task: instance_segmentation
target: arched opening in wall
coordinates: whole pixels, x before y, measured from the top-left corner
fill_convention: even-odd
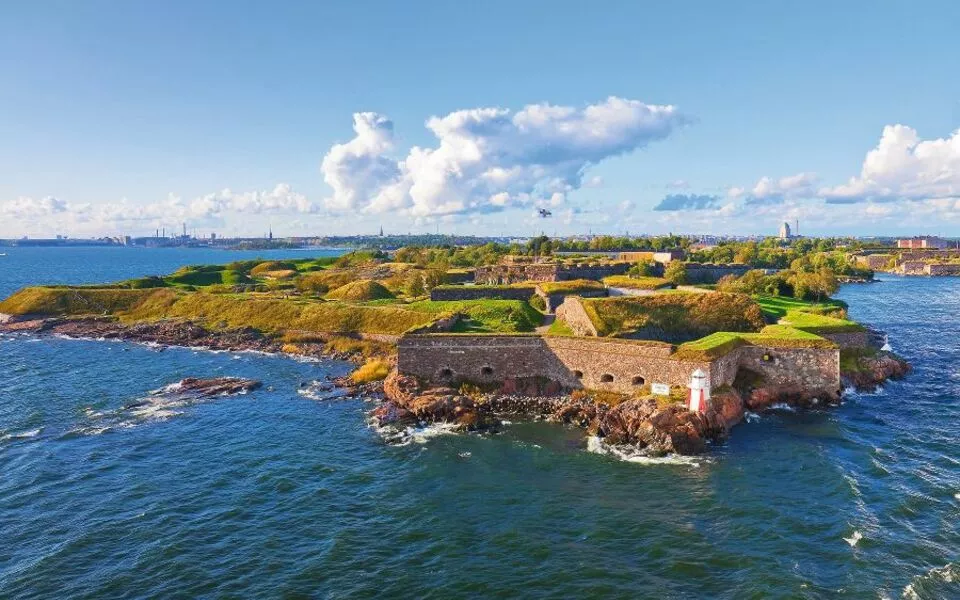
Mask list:
[[[610,374],[603,374],[601,377],[600,381],[603,383],[612,383],[614,380],[614,376]]]
[[[490,366],[483,366],[481,369],[481,375],[486,376],[491,376],[493,373],[493,368]]]
[[[582,379],[584,375],[582,371],[578,370],[574,370],[573,373],[574,377],[578,379]]]
[[[451,369],[449,368],[442,368],[439,373],[441,379],[448,379],[452,377],[453,373]]]
[[[632,384],[636,386],[643,386],[645,383],[645,378],[641,376],[635,376],[632,380]]]

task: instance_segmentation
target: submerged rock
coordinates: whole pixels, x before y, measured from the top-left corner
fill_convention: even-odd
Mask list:
[[[191,378],[185,378],[177,384],[164,389],[160,393],[175,392],[179,394],[190,394],[200,397],[246,393],[262,386],[261,382],[257,380],[229,377],[218,377],[209,379]]]

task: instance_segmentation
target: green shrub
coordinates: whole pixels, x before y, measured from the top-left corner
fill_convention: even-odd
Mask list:
[[[529,300],[529,304],[534,308],[539,311],[544,312],[547,310],[546,302],[544,298],[538,294],[533,294]]]

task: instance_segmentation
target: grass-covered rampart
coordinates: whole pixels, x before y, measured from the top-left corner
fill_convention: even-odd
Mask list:
[[[625,336],[642,332],[659,333],[675,339],[679,338],[694,339],[720,331],[743,332],[759,331],[765,324],[760,308],[748,295],[736,294],[710,293],[677,293],[649,296],[628,296],[598,299],[584,299],[583,308],[601,336]]]
[[[648,276],[642,277],[634,277],[622,276],[610,276],[603,279],[603,283],[610,287],[638,290],[655,290],[670,287],[672,283],[665,278]]]

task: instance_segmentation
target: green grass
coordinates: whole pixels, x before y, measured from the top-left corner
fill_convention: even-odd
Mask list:
[[[113,315],[125,322],[155,321],[165,319],[194,320],[215,327],[252,327],[267,333],[281,333],[287,330],[307,332],[376,333],[399,335],[410,329],[426,325],[437,319],[437,313],[413,310],[400,305],[366,306],[334,301],[312,301],[277,298],[255,294],[215,294],[203,292],[187,292],[172,288],[136,289],[45,288],[37,287],[21,290],[0,304],[0,312],[12,314],[35,314],[85,316]]]
[[[533,331],[542,321],[542,315],[527,302],[516,300],[482,299],[480,300],[452,301],[433,301],[427,300],[406,304],[405,309],[434,314],[445,314],[462,313],[466,316],[453,331],[460,333],[508,333]]]
[[[679,346],[673,357],[684,360],[711,360],[722,356],[746,343],[741,333],[733,332],[717,332],[694,341],[688,342]]]
[[[612,287],[641,290],[654,290],[671,286],[669,281],[663,278],[653,277],[608,276],[601,281],[608,286]]]
[[[546,282],[540,283],[538,287],[546,294],[558,294],[562,293],[571,294],[579,292],[596,291],[604,290],[605,286],[600,282],[594,280],[582,279],[577,280]]]
[[[737,348],[746,345],[781,348],[836,348],[835,344],[822,337],[784,325],[771,325],[756,333],[718,332],[697,340],[680,345],[672,357],[683,360],[712,360],[723,356]]]
[[[860,332],[866,330],[863,326],[850,320],[832,317],[826,315],[796,310],[790,310],[781,318],[780,323],[809,333],[822,335],[832,333],[841,333]]]
[[[800,311],[832,315],[840,317],[845,316],[847,304],[838,300],[830,300],[820,303],[802,300],[790,297],[758,295],[753,298],[760,306],[764,314],[774,319],[782,318],[790,311]]]
[[[575,332],[570,327],[567,323],[561,320],[555,320],[550,326],[547,331],[547,335],[570,336],[576,336]]]

